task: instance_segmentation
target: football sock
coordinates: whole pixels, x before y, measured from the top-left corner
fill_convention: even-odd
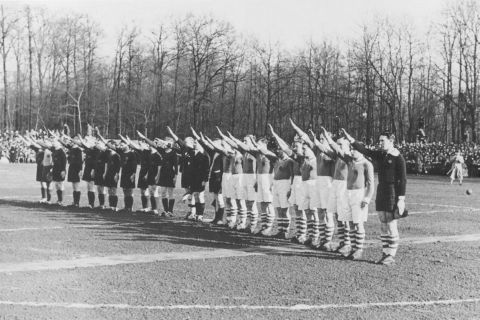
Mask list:
[[[141,198],[141,200],[142,208],[145,209],[148,207],[148,198],[144,195],[142,193]]]

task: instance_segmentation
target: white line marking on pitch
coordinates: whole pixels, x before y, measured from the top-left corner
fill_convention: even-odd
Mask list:
[[[273,305],[200,305],[149,305],[111,304],[64,303],[50,302],[9,301],[0,301],[0,305],[28,307],[58,308],[77,309],[120,309],[143,310],[196,310],[200,309],[207,310],[271,310],[294,311],[305,311],[335,309],[353,309],[379,307],[395,307],[418,306],[451,305],[455,304],[476,303],[480,303],[480,298],[472,298],[470,299],[458,299],[442,300],[420,301],[403,301],[381,302],[350,304],[335,304],[313,305],[299,304],[291,306]]]
[[[430,203],[420,203],[408,202],[409,205],[421,205],[425,206],[444,207],[450,208],[465,209],[473,210],[477,211],[480,210],[480,208],[476,207],[459,206],[453,205],[436,204]]]
[[[10,228],[0,229],[0,232],[11,232],[30,231],[34,231],[51,230],[68,229],[72,228],[77,229],[84,229],[100,227],[105,226],[110,226],[106,224],[105,225],[101,224],[94,224],[92,225],[88,225],[68,226],[56,226],[36,227],[30,227]]]
[[[168,252],[154,254],[116,255],[101,257],[83,257],[75,259],[55,260],[50,260],[33,262],[15,263],[0,263],[0,273],[23,272],[68,269],[107,266],[111,266],[125,264],[150,263],[152,262],[178,260],[195,260],[234,257],[240,257],[264,255],[262,252],[249,252],[240,250],[219,249],[215,250],[192,251],[184,252]]]

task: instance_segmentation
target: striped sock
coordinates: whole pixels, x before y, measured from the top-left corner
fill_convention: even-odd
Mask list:
[[[297,238],[300,238],[305,236],[307,231],[307,222],[305,217],[304,215],[300,217],[297,217],[296,220],[296,234]]]
[[[226,222],[229,223],[231,222],[231,207],[227,206],[226,206],[224,210],[226,217]]]
[[[337,232],[340,244],[340,246],[344,245],[345,243],[345,227],[342,225],[338,224],[337,227]]]
[[[258,211],[254,209],[251,212],[250,225],[250,229],[255,229],[258,223],[258,217],[259,219]]]
[[[261,228],[264,229],[266,225],[266,218],[267,214],[265,212],[261,212],[260,215]]]
[[[355,244],[356,250],[361,250],[364,248],[365,236],[365,231],[362,232],[356,231],[355,236]]]
[[[320,241],[324,242],[325,241],[326,233],[326,224],[324,223],[320,223],[319,228],[319,237]]]
[[[236,206],[231,208],[231,216],[230,214],[231,219],[231,223],[234,224],[236,223],[237,219],[238,212],[238,208]]]
[[[334,232],[334,226],[332,226],[326,225],[325,232],[325,238],[326,242],[331,242],[333,238]]]
[[[313,235],[313,226],[314,220],[309,220],[311,219],[307,220],[307,237],[311,239],[312,239]]]
[[[285,219],[284,217],[285,228],[285,232],[287,232],[287,234],[289,230],[291,225],[291,217],[289,214]]]
[[[398,249],[399,244],[399,240],[400,240],[398,235],[392,236],[394,235],[390,235],[389,240],[390,255],[395,256]]]
[[[319,232],[320,222],[318,220],[314,220],[312,224],[312,240],[316,242],[319,239],[320,231]]]
[[[265,222],[266,220],[265,227],[267,229],[271,229],[273,226],[275,218],[275,212],[268,210],[266,215]]]
[[[384,254],[388,254],[390,253],[389,242],[389,235],[385,234],[381,234],[381,238],[382,244],[383,249],[382,250]]]
[[[277,218],[277,228],[278,232],[284,232],[286,231],[285,228],[284,218]]]
[[[238,211],[238,217],[237,224],[241,224],[245,225],[247,220],[247,212],[245,208],[241,207],[240,207]]]
[[[351,233],[350,227],[347,223],[344,227],[344,245],[349,246],[351,246],[351,242],[350,231]]]

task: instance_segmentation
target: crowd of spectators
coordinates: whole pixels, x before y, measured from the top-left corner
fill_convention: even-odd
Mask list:
[[[17,131],[4,131],[0,133],[0,163],[31,163],[35,162],[35,155],[34,151],[24,144],[24,143],[19,137],[20,133]],[[37,138],[44,134],[42,131],[37,132],[32,130],[29,134]]]
[[[460,144],[435,142],[425,143],[419,142],[417,143],[404,143],[397,146],[404,156],[407,161],[407,173],[445,175],[451,169],[452,159],[456,152],[460,151],[465,160],[465,164],[464,168],[470,177],[480,177],[480,145],[472,143],[466,143]]]

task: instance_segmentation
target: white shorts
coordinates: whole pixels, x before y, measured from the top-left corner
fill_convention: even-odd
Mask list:
[[[159,191],[160,187],[156,185],[150,185],[146,191],[146,195],[147,194],[154,197],[159,197]]]
[[[230,180],[232,175],[230,174],[232,173],[223,173],[222,176],[222,194],[227,198],[231,198],[232,191],[231,190],[231,185]]]
[[[248,201],[255,201],[256,199],[256,193],[254,185],[255,185],[256,181],[256,174],[244,173],[243,176],[243,182],[242,180],[243,188],[243,195],[245,200]]]
[[[302,180],[301,176],[294,176],[293,181],[291,187],[291,192],[289,200],[290,204],[300,206],[303,201],[303,193]]]
[[[311,210],[315,209],[319,207],[319,204],[318,193],[316,189],[317,188],[316,184],[316,180],[308,180],[306,181],[302,181],[303,197],[302,202],[299,206],[298,210],[305,210],[309,209]]]
[[[265,202],[270,203],[273,201],[272,188],[272,178],[271,174],[257,174],[257,201],[260,202]]]
[[[328,205],[328,200],[329,198],[332,185],[332,177],[328,176],[317,176],[317,181],[316,179],[318,195],[319,203],[319,208],[324,209],[326,209]]]
[[[273,193],[273,199],[272,203],[275,208],[289,208],[290,205],[288,201],[288,192],[289,192],[291,188],[291,184],[290,179],[283,179],[281,180],[274,180],[272,189]]]
[[[361,204],[365,196],[365,191],[362,187],[362,189],[351,190],[347,190],[346,192],[348,203],[345,212],[346,212],[345,216],[346,220],[343,221],[353,221],[353,223],[362,223],[367,221],[368,215],[368,205],[361,209]]]
[[[345,216],[346,204],[347,206],[346,189],[346,181],[342,180],[333,180],[328,202],[327,209],[327,213],[338,213],[338,221],[346,221],[341,219]]]
[[[230,178],[231,198],[236,199],[244,199],[243,188],[243,174],[232,174]]]

